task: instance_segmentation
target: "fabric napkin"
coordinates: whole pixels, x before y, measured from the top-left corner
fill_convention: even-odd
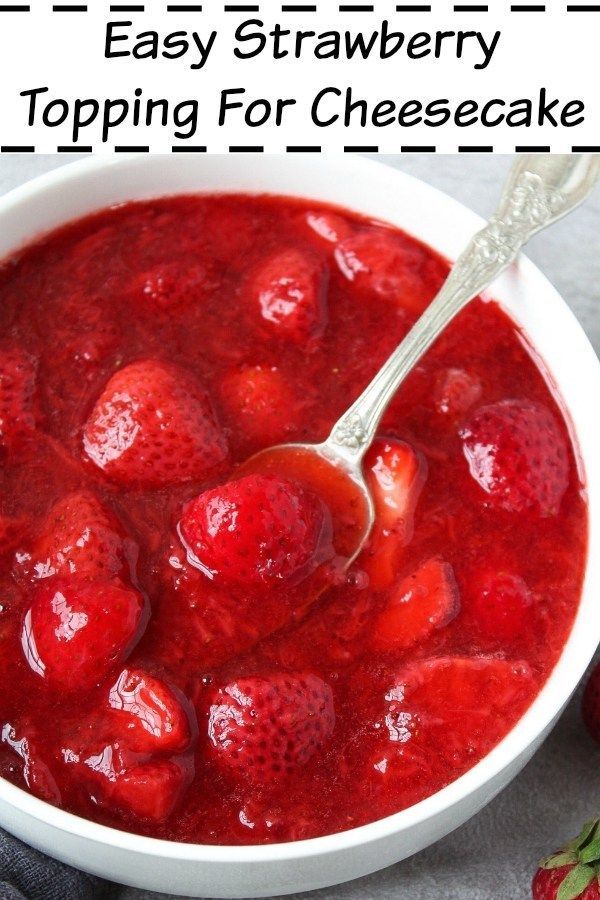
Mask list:
[[[115,886],[60,863],[29,847],[0,829],[0,900],[110,900],[115,897]]]

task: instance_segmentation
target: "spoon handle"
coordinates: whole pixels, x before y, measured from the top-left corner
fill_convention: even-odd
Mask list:
[[[476,234],[456,261],[438,294],[360,396],[336,423],[325,445],[333,455],[341,456],[348,462],[358,464],[374,436],[382,415],[403,380],[456,314],[495,279],[513,262],[530,237],[569,212],[585,199],[600,176],[600,157],[592,154],[573,154],[567,156],[531,155],[520,157],[512,168],[504,188],[498,209],[483,229]]]

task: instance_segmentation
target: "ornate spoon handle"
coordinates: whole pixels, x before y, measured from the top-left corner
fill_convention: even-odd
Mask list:
[[[523,156],[514,164],[505,187],[498,210],[485,227],[475,235],[454,265],[439,293],[361,395],[337,422],[325,444],[330,454],[343,457],[347,461],[357,465],[373,438],[382,415],[403,380],[456,314],[495,279],[514,261],[529,238],[570,211],[586,197],[600,175],[600,157],[589,154],[566,156]]]

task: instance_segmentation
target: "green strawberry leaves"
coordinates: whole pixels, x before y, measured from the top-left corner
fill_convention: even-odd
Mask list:
[[[583,893],[597,873],[594,867],[583,864],[578,864],[566,875],[557,893],[557,900],[575,900]]]

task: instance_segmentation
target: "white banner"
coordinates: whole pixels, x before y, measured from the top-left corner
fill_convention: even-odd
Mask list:
[[[318,2],[237,4],[149,1],[144,3],[66,2],[53,4],[47,0],[7,4],[0,1],[0,141],[3,151],[60,152],[91,150],[95,153],[135,150],[155,152],[241,152],[249,148],[271,152],[367,150],[389,153],[416,150],[513,152],[533,148],[561,152],[600,148],[600,106],[597,47],[600,24],[600,5],[559,2],[524,4],[502,0],[469,4],[438,0],[400,4],[385,0],[373,4]]]

